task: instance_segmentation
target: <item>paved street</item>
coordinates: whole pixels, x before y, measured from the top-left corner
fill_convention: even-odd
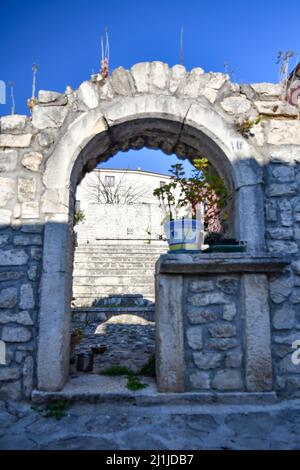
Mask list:
[[[0,449],[79,449],[134,450],[147,449],[156,450],[171,449],[195,450],[206,449],[300,449],[300,400],[270,405],[160,405],[146,406],[111,404],[98,404],[76,403],[60,411],[65,415],[58,420],[50,416],[45,417],[45,405],[38,405],[39,410],[33,410],[29,404],[0,403]]]

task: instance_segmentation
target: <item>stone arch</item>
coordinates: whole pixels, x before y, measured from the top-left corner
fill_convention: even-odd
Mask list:
[[[225,179],[228,185],[235,193],[235,236],[248,242],[249,249],[253,252],[260,252],[264,245],[262,176],[260,167],[253,156],[253,151],[245,140],[230,127],[212,105],[205,106],[191,99],[179,98],[173,95],[144,95],[118,98],[86,112],[69,124],[61,140],[57,142],[54,152],[48,159],[43,179],[46,189],[42,197],[46,219],[43,261],[38,359],[38,387],[42,390],[60,390],[68,377],[70,308],[72,275],[72,221],[70,217],[74,200],[74,188],[86,172],[93,170],[98,162],[107,160],[118,151],[146,146],[160,148],[167,153],[174,153],[180,157],[206,154],[215,168]],[[47,334],[51,327],[51,338]],[[254,209],[249,212],[249,205]],[[50,307],[49,298],[53,299]]]

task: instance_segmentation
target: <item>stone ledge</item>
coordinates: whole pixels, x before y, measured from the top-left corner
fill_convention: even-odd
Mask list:
[[[142,382],[147,383],[148,387],[142,390],[132,392],[126,388],[126,377],[111,377],[99,376],[91,374],[86,374],[78,377],[71,378],[61,391],[51,392],[36,390],[32,392],[32,401],[35,403],[45,403],[61,399],[65,399],[75,402],[81,401],[92,403],[129,403],[139,405],[155,405],[166,404],[170,405],[201,404],[214,404],[218,403],[231,404],[270,404],[277,403],[278,399],[275,392],[252,393],[238,392],[217,393],[209,392],[161,393],[157,391],[156,385],[153,379],[146,377],[142,377]]]
[[[279,272],[291,262],[291,258],[286,256],[278,256],[268,253],[264,253],[252,255],[248,255],[243,253],[217,253],[207,254],[198,252],[194,254],[188,253],[170,254],[161,255],[156,265],[156,273],[173,274],[200,274],[240,272],[243,273],[264,273]]]

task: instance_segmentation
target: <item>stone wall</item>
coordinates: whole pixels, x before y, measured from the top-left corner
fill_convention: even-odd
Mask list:
[[[289,254],[294,262],[280,275],[273,276],[270,280],[270,294],[273,344],[272,348],[274,372],[276,379],[275,387],[281,395],[299,395],[300,379],[300,367],[292,362],[291,356],[294,351],[292,346],[294,341],[299,340],[300,336],[300,261],[299,257],[300,239],[300,163],[291,161],[288,166],[275,158],[266,169],[266,232],[267,244],[269,252],[285,253]]]
[[[135,64],[130,70],[116,69],[107,80],[97,75],[74,90],[68,87],[63,94],[41,90],[31,116],[3,116],[0,122],[0,337],[7,347],[7,365],[0,365],[1,397],[29,397],[32,386],[50,390],[61,388],[67,379],[70,331],[70,312],[73,239],[72,226],[76,184],[100,162],[106,161],[119,151],[147,147],[160,149],[167,153],[174,153],[181,158],[207,155],[216,171],[224,177],[234,202],[233,235],[248,242],[249,252],[289,254],[293,259],[284,272],[270,275],[270,298],[272,329],[272,353],[275,390],[285,396],[297,396],[300,388],[300,367],[291,364],[292,341],[300,338],[299,311],[299,197],[300,131],[299,110],[281,100],[280,85],[263,83],[244,85],[231,83],[224,73],[205,73],[200,67],[187,72],[183,66],[177,65],[171,68],[160,62]],[[242,134],[236,123],[260,116],[262,120],[251,128],[247,136]],[[177,292],[173,302],[182,300]],[[37,340],[39,340],[37,367]]]
[[[133,307],[121,308],[104,307],[96,309],[77,309],[73,311],[72,328],[72,332],[82,333],[79,343],[72,348],[71,361],[71,373],[78,373],[77,367],[78,355],[85,353],[93,353],[93,368],[92,373],[96,374],[114,365],[119,365],[124,366],[137,373],[155,354],[155,338],[154,307]]]
[[[214,276],[204,276],[199,279],[191,277],[185,277],[185,285],[186,299],[184,313],[185,345],[186,365],[188,372],[188,389],[194,390],[237,391],[245,390],[245,371],[243,353],[244,332],[240,298],[241,294],[241,285],[239,276],[228,276],[216,275]]]
[[[18,399],[22,396],[29,398],[31,394],[35,372],[35,363],[36,359],[39,297],[39,286],[41,270],[43,230],[43,226],[25,225],[18,229],[8,228],[0,231],[0,336],[6,347],[6,365],[0,368],[0,390],[3,397],[9,399]]]

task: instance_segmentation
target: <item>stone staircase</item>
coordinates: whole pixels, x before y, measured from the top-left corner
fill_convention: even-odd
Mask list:
[[[103,299],[107,299],[108,302],[114,306],[118,306],[118,297],[134,296],[139,294],[138,299],[142,295],[145,301],[144,306],[155,300],[154,285],[154,280],[155,264],[160,255],[168,250],[167,245],[163,242],[157,242],[149,244],[143,243],[118,244],[107,242],[105,245],[103,241],[90,244],[81,244],[75,249],[73,279],[73,299],[72,303],[74,307],[98,305],[103,304]]]

